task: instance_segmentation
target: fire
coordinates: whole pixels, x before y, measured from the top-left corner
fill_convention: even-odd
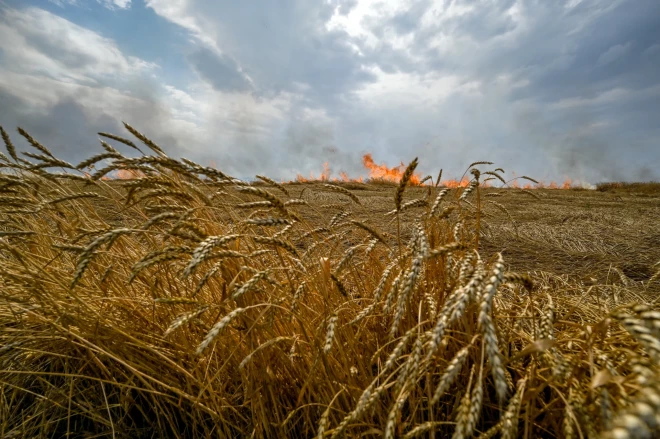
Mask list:
[[[333,182],[362,182],[368,179],[375,180],[380,180],[394,183],[398,183],[406,170],[406,165],[402,162],[397,166],[389,167],[384,163],[379,164],[375,162],[371,153],[367,153],[362,156],[362,163],[369,176],[365,178],[361,177],[356,178],[352,178],[344,171],[339,172],[338,176],[332,177],[332,173],[331,168],[328,162],[323,163],[323,169],[318,179],[311,171],[309,178],[305,177],[301,174],[297,174],[295,181],[301,183],[314,181]],[[567,177],[561,185],[554,181],[548,183],[541,181],[537,184],[532,184],[526,181],[519,181],[517,176],[513,174],[514,179],[509,182],[508,187],[519,189],[570,189],[575,186],[580,186],[579,182],[574,181]],[[452,188],[467,187],[470,182],[470,178],[464,176],[460,181],[453,179],[440,181],[440,187]],[[422,177],[418,174],[414,174],[411,179],[411,184],[418,185]],[[486,182],[483,187],[499,187]]]
[[[133,170],[129,170],[119,169],[117,172],[116,177],[119,179],[123,180],[127,180],[139,178],[144,177],[144,175],[142,172]]]
[[[391,168],[384,164],[377,165],[373,159],[371,154],[367,153],[362,158],[363,165],[368,172],[368,179],[378,179],[397,183],[401,178],[407,166],[403,162],[398,166]],[[335,177],[331,178],[332,171],[328,162],[323,162],[323,170],[317,179],[312,171],[309,177],[305,177],[299,173],[296,176],[295,181],[301,183],[321,180],[325,182],[331,181],[336,182],[364,182],[365,179],[362,175],[356,178],[352,178],[344,171],[339,172],[339,177]],[[420,178],[419,174],[414,174],[411,178],[411,184],[419,184]]]
[[[398,166],[391,168],[388,167],[384,164],[379,165],[375,163],[370,153],[366,153],[362,158],[363,166],[368,170],[370,179],[376,179],[394,182],[399,182],[407,166],[403,162]],[[417,174],[413,174],[410,180],[412,184],[419,184],[421,177]]]
[[[323,171],[321,174],[320,180],[323,181],[328,181],[331,173],[330,167],[328,162],[324,162],[323,165]]]
[[[465,177],[460,181],[454,179],[450,180],[445,180],[441,181],[441,185],[444,187],[449,188],[468,187],[470,180]]]
[[[128,169],[118,169],[110,174],[103,176],[100,180],[130,180],[144,177],[145,175],[141,171]]]

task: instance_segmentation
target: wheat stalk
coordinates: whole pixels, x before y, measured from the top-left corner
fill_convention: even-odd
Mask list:
[[[281,184],[280,184],[273,180],[265,176],[261,175],[256,175],[257,178],[265,182],[266,183],[271,185],[279,190],[288,196],[289,194],[288,190]]]
[[[335,185],[331,184],[325,184],[322,186],[331,191],[343,194],[347,196],[358,205],[362,205],[358,197],[354,194],[348,190],[340,186]]]
[[[300,259],[300,256],[297,250],[293,245],[286,241],[279,239],[271,237],[257,236],[253,236],[252,239],[256,242],[261,244],[270,245],[282,248],[293,254],[296,258]]]
[[[376,239],[388,246],[387,242],[380,232],[379,232],[372,227],[362,222],[354,220],[351,220],[350,223],[366,231],[370,234]]]
[[[429,216],[429,218],[433,217],[436,214],[441,202],[445,196],[449,191],[449,189],[442,189],[438,194],[431,209]]]
[[[262,344],[253,351],[243,359],[239,365],[239,369],[244,369],[247,363],[251,361],[255,354],[273,345],[284,341],[288,341],[292,339],[292,337],[280,336],[269,340]]]
[[[502,418],[502,436],[501,434],[502,439],[513,439],[517,437],[518,423],[518,415],[526,382],[524,379],[518,385],[517,391],[511,399],[507,408]]]
[[[198,346],[196,350],[196,354],[199,355],[203,352],[234,319],[248,310],[248,308],[237,308],[221,319],[214,325],[204,338],[202,342]]]
[[[333,314],[328,321],[327,329],[324,346],[323,351],[326,355],[331,350],[335,335],[336,325],[338,318],[337,314]]]
[[[57,160],[50,150],[33,138],[28,132],[23,129],[19,127],[18,130],[19,134],[25,138],[29,142],[31,146],[40,151],[48,157],[54,160]]]
[[[217,236],[211,236],[206,238],[193,252],[191,260],[184,271],[184,276],[190,276],[196,267],[209,257],[213,249],[220,246],[226,246],[227,244],[240,238],[243,235],[237,234],[229,234],[231,235]]]
[[[198,309],[187,312],[182,314],[175,319],[170,325],[164,333],[163,336],[166,336],[172,333],[173,331],[189,322],[190,321],[198,317],[202,314],[208,310],[209,306],[203,306]]]
[[[467,359],[471,346],[467,345],[456,353],[453,359],[449,363],[446,368],[433,395],[431,402],[432,404],[436,404],[449,388],[455,381]]]
[[[4,142],[6,148],[9,154],[14,160],[14,161],[18,162],[18,158],[15,147],[6,131],[0,126],[0,134]]]
[[[124,127],[147,146],[162,157],[166,156],[163,150],[157,145],[141,133],[127,123],[123,122]],[[117,140],[119,139],[114,139]]]
[[[251,278],[236,290],[232,295],[232,299],[235,300],[244,295],[248,291],[253,288],[256,284],[262,280],[267,278],[271,271],[270,269],[266,269],[268,270],[261,271],[257,273]]]
[[[416,157],[408,166],[404,172],[395,193],[395,197],[394,198],[396,210],[399,211],[401,210],[401,205],[405,189],[413,175],[416,168],[418,164],[418,160]]]

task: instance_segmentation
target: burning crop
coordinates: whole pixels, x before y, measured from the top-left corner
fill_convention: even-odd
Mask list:
[[[352,177],[343,171],[339,172],[338,177],[334,175],[328,162],[323,163],[321,172],[318,177],[312,172],[306,178],[301,174],[297,175],[294,181],[298,183],[304,183],[317,181],[326,182],[353,182],[362,183],[366,182],[375,183],[386,183],[395,184],[401,179],[405,166],[402,161],[398,166],[390,167],[385,163],[377,164],[370,153],[362,155],[362,162],[366,175]],[[572,179],[566,177],[561,185],[554,181],[547,183],[535,180],[525,176],[518,177],[514,175],[509,181],[501,180],[501,188],[505,187],[529,189],[555,189],[590,188],[592,186],[584,183],[574,183]],[[464,188],[469,185],[470,179],[464,176],[459,179],[445,179],[435,183],[430,175],[426,180],[422,178],[420,174],[416,173],[410,179],[410,185],[434,185],[449,188]],[[483,187],[496,186],[500,181],[492,177],[482,182]]]

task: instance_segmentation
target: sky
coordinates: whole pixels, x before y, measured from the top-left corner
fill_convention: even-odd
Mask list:
[[[607,181],[644,181],[660,179],[660,2],[656,0],[426,0],[268,0],[256,1],[178,0],[0,0],[0,123],[21,146],[16,127],[23,127],[60,157],[75,163],[101,151],[98,131],[130,136],[120,122],[127,122],[159,144],[172,157],[186,157],[244,179],[260,174],[284,180],[311,173],[319,175],[327,161],[334,176],[344,171],[352,176],[366,175],[360,157],[370,152],[376,162],[392,166],[419,157],[419,173],[459,176],[471,162],[488,160],[505,169],[508,175],[528,175],[543,181],[571,179],[592,183]]]

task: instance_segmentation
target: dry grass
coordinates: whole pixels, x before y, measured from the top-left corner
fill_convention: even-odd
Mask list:
[[[599,183],[596,187],[598,191],[607,192],[641,195],[651,195],[656,197],[660,195],[660,182],[608,182],[606,183]]]
[[[29,143],[41,153],[26,155],[34,161],[22,160],[3,130],[9,156],[0,155],[4,170],[0,176],[0,437],[450,437],[657,437],[660,406],[660,312],[657,307],[660,232],[658,198],[585,191],[495,189],[482,187],[480,178],[487,174],[473,168],[471,190],[383,184],[345,185],[332,189],[317,182],[282,186],[263,176],[253,186],[186,160],[174,160],[140,132],[126,126],[154,155],[128,159],[109,146],[91,177],[73,177],[76,167],[56,159],[35,138]],[[125,181],[99,179],[110,170],[132,171],[143,177]],[[104,133],[106,138],[137,150],[133,141]]]

